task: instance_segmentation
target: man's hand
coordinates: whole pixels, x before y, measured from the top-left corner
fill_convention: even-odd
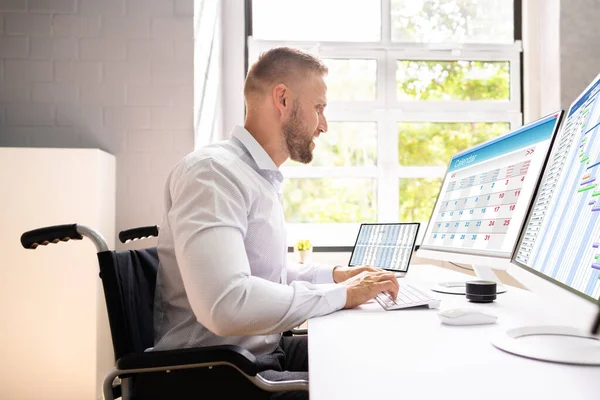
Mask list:
[[[333,269],[333,278],[335,283],[340,283],[349,279],[354,276],[359,274],[362,272],[380,272],[381,270],[372,266],[368,265],[364,265],[357,267],[348,267],[338,266]]]
[[[347,299],[344,308],[353,308],[364,303],[373,298],[378,294],[382,292],[388,292],[395,299],[399,290],[399,285],[394,273],[381,270],[377,270],[376,272],[364,271],[356,275],[349,279],[342,282],[343,285],[347,286]]]

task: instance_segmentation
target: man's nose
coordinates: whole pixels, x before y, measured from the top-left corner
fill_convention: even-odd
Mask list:
[[[318,129],[319,129],[321,133],[327,132],[328,128],[328,126],[326,118],[323,116],[320,122]]]

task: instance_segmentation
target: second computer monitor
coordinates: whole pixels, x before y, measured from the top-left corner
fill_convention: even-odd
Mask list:
[[[462,262],[494,268],[494,260],[500,260],[499,265],[508,265],[519,235],[528,208],[535,191],[563,113],[558,111],[499,137],[457,154],[452,157],[422,243],[419,256],[448,261]],[[480,278],[491,279],[488,275]]]
[[[512,261],[515,266],[508,272],[535,293],[542,297],[552,323],[530,324],[514,327],[495,337],[492,342],[497,347],[509,353],[532,359],[562,363],[600,366],[600,338],[591,336],[589,329],[597,312],[600,293],[600,75],[598,75],[571,105],[562,128],[556,139],[536,195],[532,202],[517,246]],[[598,326],[594,325],[591,333],[597,334]]]
[[[557,140],[560,145],[555,146],[550,158],[549,165],[540,184],[540,191],[534,200],[513,259],[514,264],[523,268],[594,303],[600,298],[600,159],[600,75],[597,77],[570,107],[564,126]]]

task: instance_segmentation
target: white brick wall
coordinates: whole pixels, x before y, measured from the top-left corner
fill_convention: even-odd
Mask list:
[[[25,11],[27,8],[27,0],[0,0],[0,11]]]
[[[5,75],[5,81],[28,81],[32,82],[39,81],[53,81],[53,65],[52,61],[24,60],[7,60],[4,61],[5,69],[4,73]]]
[[[0,146],[98,147],[117,155],[117,230],[141,225],[161,223],[163,185],[170,167],[186,153],[193,150],[193,72],[194,31],[193,22],[194,0],[0,0]]]
[[[174,5],[172,0],[127,0],[126,7],[127,14],[131,15],[135,14],[141,16],[173,16],[174,12]],[[189,1],[193,3],[193,0]]]
[[[31,97],[31,82],[16,81],[12,81],[2,80],[0,83],[0,101],[4,106],[8,103],[13,102],[17,102],[26,103],[30,101]],[[2,131],[0,126],[0,132]]]
[[[97,37],[101,35],[102,17],[97,15],[92,15],[84,16],[68,14],[55,14],[52,21],[53,37],[66,36],[76,39],[87,37]]]
[[[124,40],[117,38],[84,38],[79,40],[79,58],[83,60],[98,60],[102,61],[123,60],[127,60],[126,43]]]
[[[151,64],[147,61],[139,61],[131,59],[131,52],[130,55],[130,60],[123,62],[106,62],[102,64],[102,72],[104,80],[110,82],[126,84],[128,85],[128,92],[132,84],[133,85],[144,84],[151,84]]]
[[[193,1],[183,0],[175,0],[175,14],[178,16],[193,16],[194,10],[194,6]]]
[[[174,55],[174,44],[172,40],[164,40],[159,38],[154,40],[142,39],[138,40],[136,39],[127,41],[128,48],[127,51],[129,59],[136,61],[163,60],[173,59]]]
[[[29,11],[35,12],[48,13],[74,13],[76,10],[76,6],[77,0],[29,0],[28,3]]]
[[[123,128],[134,129],[139,128],[148,129],[151,127],[150,122],[150,109],[141,107],[104,107],[104,126],[109,129],[116,129]],[[136,146],[131,143],[132,148]]]
[[[46,126],[53,127],[55,124],[55,110],[53,105],[49,104],[37,104],[31,103],[27,104],[19,103],[9,103],[6,107],[7,117],[6,126]]]
[[[4,13],[5,25],[5,33],[9,35],[17,35],[21,34],[26,35],[42,35],[49,36],[51,33],[51,14],[38,14],[20,13],[17,12],[13,13]]]
[[[193,37],[193,26],[188,23],[189,17],[175,17],[177,18],[169,17],[157,17],[152,19],[152,34],[154,38],[170,39],[168,38],[177,39],[189,37]]]
[[[29,38],[25,37],[18,37],[4,36],[0,38],[0,53],[1,57],[6,58],[19,59],[23,58],[27,58],[29,53]]]
[[[102,80],[102,67],[107,63],[95,62],[90,62],[78,60],[71,61],[54,61],[54,80],[58,82],[76,83],[77,84],[88,82],[100,83]]]
[[[78,85],[71,83],[45,82],[32,82],[32,101],[35,103],[61,103],[76,104],[78,101]]]
[[[150,18],[145,17],[125,16],[111,17],[113,16],[108,16],[103,19],[102,33],[106,37],[116,37],[121,39],[126,38],[146,38],[150,37]],[[183,22],[187,25],[190,25],[188,20]]]
[[[114,15],[125,15],[125,0],[105,0],[101,1],[95,0],[79,0],[79,7],[81,14],[88,15],[101,15],[105,16]],[[130,15],[135,15],[135,10],[131,9]]]

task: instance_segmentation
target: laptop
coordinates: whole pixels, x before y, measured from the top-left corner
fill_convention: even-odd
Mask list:
[[[416,223],[366,223],[361,224],[349,263],[350,267],[354,266],[369,265],[389,271],[395,272],[396,277],[404,277],[408,270],[415,245],[420,224]],[[381,306],[386,311],[423,306],[434,308],[439,307],[441,301],[429,293],[411,284],[399,282],[400,288],[397,299],[393,299],[389,294],[382,292],[374,298]]]
[[[418,223],[363,223],[360,227],[348,266],[354,266],[369,265],[389,271],[395,272],[396,277],[404,277],[407,273],[412,255],[415,248],[415,244],[420,224]]]

